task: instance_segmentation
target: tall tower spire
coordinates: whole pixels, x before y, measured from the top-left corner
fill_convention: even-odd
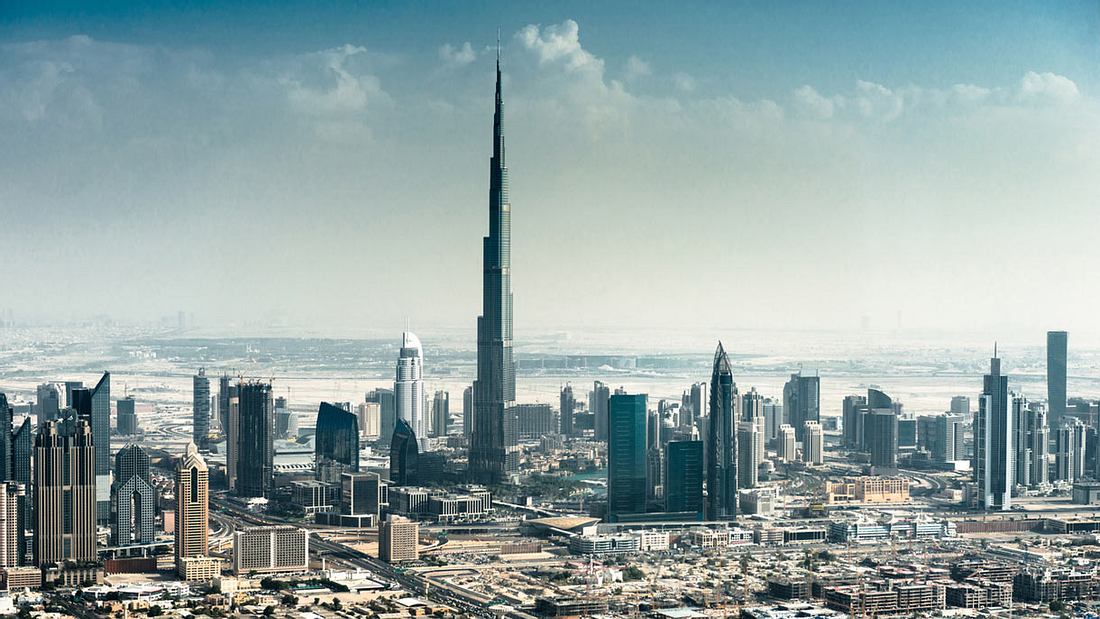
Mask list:
[[[518,450],[514,428],[506,411],[515,401],[515,373],[512,348],[512,297],[510,263],[510,206],[508,194],[508,169],[505,162],[502,85],[498,32],[498,48],[493,125],[493,148],[490,165],[489,208],[489,233],[483,240],[483,312],[478,321],[478,347],[477,378],[473,384],[474,416],[469,457],[469,471],[475,481],[492,484],[501,482],[508,472],[518,468]]]

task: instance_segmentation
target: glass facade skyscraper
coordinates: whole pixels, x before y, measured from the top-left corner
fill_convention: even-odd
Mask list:
[[[197,374],[193,376],[193,442],[201,449],[206,449],[208,445],[208,438],[210,430],[210,391],[209,380],[206,376],[204,368],[200,368]]]
[[[150,459],[146,452],[138,445],[128,445],[120,450],[115,457],[115,474],[112,507],[112,540],[115,546],[122,546],[153,543],[155,536],[154,518],[156,496],[150,473]]]
[[[274,455],[274,407],[271,384],[259,382],[243,382],[238,385],[238,424],[237,441],[236,488],[238,496],[272,498],[274,487],[273,459]]]
[[[995,356],[990,360],[990,373],[984,376],[984,387],[979,400],[979,407],[974,426],[974,478],[978,488],[978,503],[980,508],[988,510],[1007,510],[1011,508],[1011,496],[1014,482],[1012,418],[1009,413],[1008,390],[1008,377],[1001,374],[1001,360]]]
[[[34,540],[36,561],[39,565],[67,561],[93,561],[97,558],[96,537],[97,511],[97,495],[96,454],[92,429],[85,419],[69,420],[61,422],[48,422],[40,428],[35,442],[34,493],[36,523]]]
[[[321,402],[316,422],[315,447],[315,462],[318,479],[330,482],[338,482],[342,472],[355,472],[359,470],[359,429],[357,416],[348,410],[327,402]]]
[[[617,393],[610,397],[608,411],[608,472],[607,476],[608,518],[613,522],[618,516],[645,513],[647,501],[647,399],[645,394],[633,395]]]
[[[783,392],[783,404],[787,419],[787,423],[793,427],[798,441],[803,441],[805,421],[820,421],[820,380],[818,376],[803,376],[800,372],[791,375],[790,380],[785,384]]]
[[[1062,416],[1066,413],[1067,399],[1067,371],[1068,333],[1064,331],[1049,331],[1047,335],[1047,391],[1049,422],[1051,427],[1057,428],[1061,426]]]
[[[732,368],[727,354],[720,341],[714,357],[710,389],[709,416],[707,443],[707,503],[706,516],[709,521],[735,518],[737,511],[738,489],[736,419],[735,411],[738,394],[732,375]]]
[[[481,483],[499,483],[508,473],[518,469],[518,448],[508,409],[515,399],[515,370],[512,347],[512,299],[510,251],[511,245],[511,210],[508,193],[508,171],[505,160],[501,69],[498,53],[493,131],[493,152],[490,164],[489,211],[489,233],[483,240],[483,312],[477,322],[477,377],[473,386],[474,405],[476,410],[469,454],[469,470],[472,478]]]
[[[82,387],[71,389],[72,408],[76,410],[78,418],[87,421],[92,433],[95,453],[97,524],[104,526],[109,525],[110,506],[110,372],[105,372],[93,390]]]
[[[403,419],[398,419],[390,444],[390,480],[393,485],[402,486],[423,483],[419,474],[419,453],[416,434],[408,422]]]
[[[703,491],[704,466],[703,461],[704,443],[700,441],[671,441],[666,445],[665,502],[665,511],[672,513],[694,512],[696,519],[702,520],[704,514]]]

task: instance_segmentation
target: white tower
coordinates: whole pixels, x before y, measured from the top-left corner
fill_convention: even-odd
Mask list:
[[[405,330],[402,337],[402,345],[396,367],[396,379],[394,385],[397,417],[406,421],[419,439],[427,437],[427,417],[425,413],[425,394],[422,376],[423,364],[423,354],[421,342],[415,334]]]

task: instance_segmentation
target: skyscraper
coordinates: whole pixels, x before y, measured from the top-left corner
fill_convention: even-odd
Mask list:
[[[782,403],[775,399],[769,398],[765,398],[763,408],[765,419],[765,443],[769,444],[776,440],[779,427],[783,424],[784,414]]]
[[[702,419],[708,416],[708,408],[709,394],[706,382],[698,382],[692,384],[689,394],[689,399],[692,407],[693,421],[697,423]]]
[[[806,421],[820,421],[820,380],[818,376],[803,376],[801,371],[791,375],[790,380],[785,384],[783,392],[783,404],[788,424],[793,427],[798,441],[802,441]]]
[[[738,462],[738,488],[754,488],[758,482],[758,471],[761,462],[756,457],[757,453],[753,446],[762,438],[758,427],[753,421],[742,421],[737,424]]]
[[[57,387],[51,383],[45,383],[37,386],[37,394],[36,405],[39,424],[59,418],[60,406],[60,397]]]
[[[354,472],[359,470],[359,429],[357,415],[339,406],[325,402],[321,402],[316,422],[315,445],[315,462],[317,479],[334,483],[340,480],[340,475],[345,472]]]
[[[22,565],[24,557],[20,552],[21,542],[23,535],[20,512],[21,500],[25,495],[26,489],[23,485],[9,481],[0,482],[0,567],[11,567]]]
[[[0,481],[6,481],[12,478],[12,438],[11,430],[13,422],[13,409],[8,403],[6,394],[0,392]]]
[[[397,424],[390,443],[390,480],[393,485],[402,486],[422,483],[419,472],[419,454],[416,434],[410,424],[404,419],[398,419]]]
[[[95,458],[97,524],[104,526],[109,525],[110,506],[110,372],[105,372],[94,389],[76,388],[71,390],[72,406],[76,411],[79,418],[88,422],[94,442]]]
[[[609,387],[600,381],[594,381],[593,388],[589,395],[589,409],[593,416],[593,422],[594,436],[595,440],[608,441],[608,408],[611,391]]]
[[[781,460],[788,462],[794,462],[797,458],[797,441],[794,429],[790,424],[782,424],[779,428],[777,436],[777,457]]]
[[[963,416],[950,413],[942,413],[935,415],[922,416],[918,418],[918,437],[919,447],[927,451],[934,462],[945,463],[965,459],[964,431],[969,421]]]
[[[706,519],[711,520],[731,519],[736,516],[738,504],[737,442],[735,420],[735,410],[738,397],[736,385],[733,380],[732,369],[727,353],[719,341],[714,357],[710,388],[709,417],[707,444],[707,500]]]
[[[380,407],[380,437],[383,442],[387,444],[393,434],[397,417],[395,396],[394,391],[390,389],[379,388],[371,391],[366,394],[365,401],[369,403],[377,403]]]
[[[200,368],[197,374],[193,376],[193,440],[200,449],[206,449],[208,445],[208,439],[210,427],[210,390],[209,381],[206,376],[204,368]]]
[[[1062,417],[1066,411],[1067,397],[1067,367],[1068,333],[1064,331],[1049,331],[1047,335],[1047,395],[1050,423],[1052,427],[1061,427]]]
[[[898,441],[898,417],[892,408],[872,408],[865,416],[866,442],[870,456],[870,464],[877,469],[891,470],[897,468]]]
[[[402,343],[397,361],[394,388],[397,417],[407,422],[418,437],[428,437],[427,428],[428,422],[425,409],[425,393],[422,375],[423,367],[423,354],[421,342],[415,334],[407,331],[402,334]]]
[[[274,410],[271,384],[267,383],[250,381],[238,384],[238,421],[236,464],[236,491],[239,496],[272,498],[274,489],[274,471],[273,467],[274,447]]]
[[[515,399],[515,370],[512,347],[513,328],[510,248],[511,244],[511,208],[508,195],[508,170],[506,165],[503,120],[502,79],[498,52],[496,76],[493,153],[490,163],[489,211],[489,234],[483,239],[483,314],[478,318],[477,377],[474,384],[475,426],[469,457],[469,468],[473,478],[483,483],[496,483],[518,468],[518,454],[514,432],[507,427],[510,422],[506,411]]]
[[[984,376],[984,386],[979,401],[979,408],[974,427],[975,458],[974,467],[974,478],[978,488],[979,507],[988,510],[1007,510],[1011,508],[1011,494],[1014,483],[1012,418],[1009,413],[1008,392],[1008,377],[1001,374],[1001,361],[996,355],[991,359],[990,373]]]
[[[33,508],[34,502],[32,494],[31,463],[33,456],[33,446],[34,440],[31,421],[30,417],[25,417],[13,436],[13,451],[12,476],[14,481],[22,485],[26,490],[25,495],[18,498],[21,509],[20,534],[18,540],[18,550],[19,556],[25,558],[27,554],[26,531],[33,527]]]
[[[119,435],[130,436],[137,434],[139,429],[136,413],[135,400],[131,395],[116,401],[117,417],[117,432]]]
[[[863,449],[863,417],[867,411],[867,402],[866,397],[858,395],[850,395],[843,398],[842,411],[842,433],[844,446],[853,449]]]
[[[96,454],[92,429],[85,419],[47,422],[40,428],[35,441],[34,496],[36,523],[34,540],[36,561],[40,565],[69,561],[94,561],[97,557],[96,545],[97,495]]]
[[[766,444],[765,435],[766,429],[765,398],[752,387],[741,399],[741,420],[755,424],[755,432],[751,438],[752,442],[748,444],[752,450],[752,466],[759,467],[766,457]],[[743,449],[745,444],[739,444],[739,452]]]
[[[229,434],[229,427],[230,399],[236,396],[237,386],[231,382],[231,376],[224,374],[219,377],[218,408],[219,424],[223,434],[228,438]]]
[[[813,421],[807,421],[805,425],[803,456],[803,460],[806,464],[815,465],[820,465],[824,464],[824,439],[823,430],[819,422]]]
[[[446,437],[448,433],[450,420],[449,395],[448,391],[437,390],[434,394],[432,408],[431,436],[438,437]]]
[[[561,388],[559,400],[560,406],[560,433],[565,436],[572,436],[574,432],[573,417],[576,404],[572,386],[568,384]]]
[[[150,459],[143,449],[136,445],[129,445],[124,447],[116,454],[112,517],[112,543],[116,546],[124,546],[153,543],[155,537],[154,516],[156,494],[150,473]]]
[[[695,518],[701,520],[704,514],[703,495],[703,484],[704,472],[703,457],[704,445],[702,441],[671,441],[666,445],[665,498],[665,511],[675,513],[689,512],[695,514]]]
[[[1061,427],[1057,430],[1055,443],[1056,451],[1056,479],[1071,483],[1083,477],[1085,469],[1086,427],[1078,418],[1065,418]]]
[[[208,479],[207,465],[199,453],[196,445],[190,443],[177,465],[175,485],[176,507],[175,556],[178,571],[183,576],[186,570],[184,564],[186,559],[207,556],[209,546],[208,537],[209,532]]]
[[[472,387],[466,387],[463,392],[463,436],[469,439],[474,431],[475,423],[474,419],[475,411],[473,400],[473,392]]]
[[[645,513],[647,501],[647,398],[645,394],[616,394],[609,399],[608,422],[608,472],[607,477],[608,517],[612,522],[619,516]]]

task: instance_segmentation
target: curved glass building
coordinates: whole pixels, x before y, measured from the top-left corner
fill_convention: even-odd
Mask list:
[[[336,405],[326,402],[321,402],[316,423],[315,446],[315,460],[317,477],[323,481],[339,481],[341,472],[357,472],[359,468],[359,436],[358,419],[355,414]]]
[[[390,447],[390,480],[392,484],[397,486],[412,485],[419,483],[417,436],[410,425],[403,419],[397,419],[395,428]]]

